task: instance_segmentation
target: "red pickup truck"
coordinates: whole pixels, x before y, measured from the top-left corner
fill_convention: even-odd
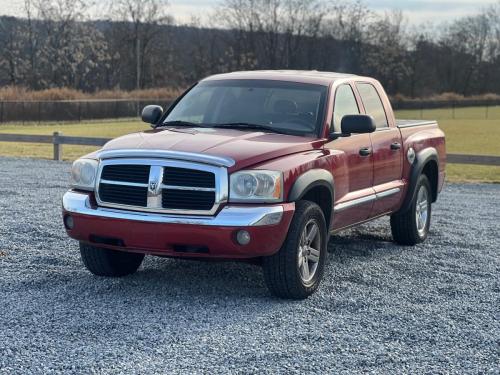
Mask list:
[[[310,296],[318,287],[324,271],[329,236],[342,230],[389,214],[394,241],[404,245],[413,245],[425,240],[429,232],[431,208],[443,186],[445,171],[445,136],[434,121],[397,121],[382,86],[373,78],[313,71],[255,71],[216,75],[198,82],[181,96],[165,112],[160,106],[146,106],[141,117],[154,129],[120,137],[109,142],[100,150],[75,161],[72,168],[72,188],[63,196],[63,219],[68,235],[79,241],[83,263],[94,274],[104,276],[124,276],[137,270],[146,254],[169,257],[234,259],[258,261],[262,265],[266,282],[272,294],[285,298],[301,299]]]

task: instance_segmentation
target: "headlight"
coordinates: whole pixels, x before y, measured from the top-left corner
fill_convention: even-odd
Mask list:
[[[74,162],[72,166],[71,177],[71,185],[73,188],[85,190],[94,190],[96,177],[98,169],[98,161],[91,159],[79,159]]]
[[[283,182],[282,173],[278,171],[254,170],[236,172],[230,176],[230,201],[235,202],[277,202],[282,200]]]

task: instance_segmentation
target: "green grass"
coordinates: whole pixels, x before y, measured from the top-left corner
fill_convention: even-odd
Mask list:
[[[454,153],[485,155],[500,155],[500,107],[489,108],[488,114],[490,118],[486,119],[486,110],[485,107],[457,108],[455,114],[456,119],[451,119],[452,113],[451,109],[417,110],[397,111],[396,116],[403,119],[413,119],[417,118],[432,119],[438,119],[440,126],[446,134],[447,144],[447,152]],[[95,137],[107,137],[112,138],[134,132],[149,129],[148,125],[136,120],[127,120],[125,121],[114,121],[65,124],[22,125],[18,124],[0,125],[0,133],[33,134],[51,134],[55,131],[61,132],[65,135]],[[500,167],[449,164],[447,168],[447,176],[449,181],[475,181],[500,183]],[[52,158],[52,145],[48,144],[12,143],[0,142],[0,155],[21,157]],[[63,150],[63,156],[65,160],[72,160],[97,149],[96,147],[76,146],[64,145]]]
[[[401,110],[396,112],[398,118],[420,119],[445,120],[495,120],[500,121],[500,106],[495,106],[493,107],[477,107],[449,108],[414,110]]]
[[[8,125],[0,126],[0,133],[50,135],[57,130],[67,136],[76,136],[114,138],[126,134],[149,129],[149,126],[137,120],[128,120],[130,121],[99,122],[95,122],[71,124],[20,125]],[[19,143],[0,142],[0,155],[6,156],[27,157],[43,158],[50,159],[53,157],[53,144]],[[63,160],[73,160],[85,154],[95,151],[99,147],[85,146],[79,146],[63,145]]]
[[[446,138],[446,147],[448,153],[483,155],[493,155],[500,156],[500,107],[491,107],[488,112],[490,119],[485,119],[485,115],[486,111],[484,107],[475,107],[471,108],[457,108],[455,114],[457,119],[450,118],[451,113],[451,109],[442,109],[424,110],[423,119],[438,119],[440,128],[445,132]],[[448,181],[460,182],[464,181],[491,182],[500,183],[500,167],[472,165],[449,164],[447,167],[447,177]],[[406,119],[410,119],[421,118],[421,111],[405,111],[396,111],[397,118]],[[459,115],[466,118],[458,118]]]

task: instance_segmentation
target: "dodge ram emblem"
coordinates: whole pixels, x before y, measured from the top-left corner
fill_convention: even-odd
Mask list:
[[[149,187],[150,191],[155,192],[157,188],[157,182],[155,181],[150,181],[149,183]]]

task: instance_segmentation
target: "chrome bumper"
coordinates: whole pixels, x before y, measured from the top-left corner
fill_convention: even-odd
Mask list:
[[[236,227],[274,225],[281,222],[284,210],[282,205],[259,206],[257,207],[227,206],[222,209],[217,216],[210,217],[198,216],[186,216],[161,214],[129,211],[99,207],[97,208],[91,208],[88,194],[69,191],[63,196],[63,208],[66,212],[71,213],[106,218],[128,220],[134,221],[155,223],[212,226]]]

